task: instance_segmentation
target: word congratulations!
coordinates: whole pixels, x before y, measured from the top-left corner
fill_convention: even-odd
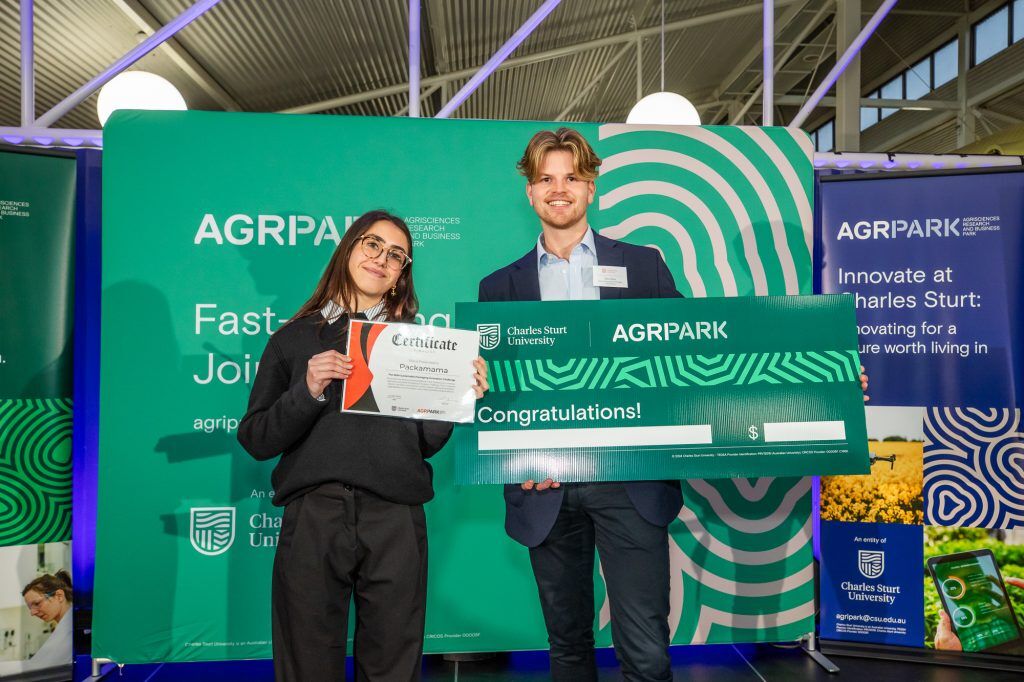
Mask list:
[[[458,350],[458,343],[450,339],[444,340],[427,337],[408,337],[401,334],[395,334],[392,338],[392,344],[396,346],[440,350]]]
[[[537,409],[520,409],[496,410],[490,407],[481,407],[477,414],[477,421],[481,423],[514,423],[525,429],[534,423],[583,421],[634,420],[641,418],[641,405],[638,401],[635,405],[610,407],[593,404],[585,406],[570,405],[564,408],[552,407]]]
[[[712,339],[727,339],[726,321],[698,321],[694,322],[655,322],[643,324],[634,324],[627,326],[618,323],[612,338],[613,342],[629,342]]]

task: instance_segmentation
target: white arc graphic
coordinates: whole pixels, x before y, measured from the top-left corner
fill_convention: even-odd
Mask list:
[[[766,277],[752,229],[752,220],[736,191],[719,173],[702,161],[680,153],[661,149],[637,149],[611,155],[602,162],[600,175],[604,176],[618,169],[641,163],[657,163],[677,167],[695,174],[710,184],[726,203],[739,227],[745,259],[750,270],[756,295],[767,295],[768,289]]]
[[[639,181],[620,186],[600,197],[599,206],[602,210],[613,207],[622,201],[636,197],[647,195],[665,196],[674,199],[694,212],[711,241],[713,261],[720,278],[725,296],[733,297],[737,295],[737,288],[734,274],[728,260],[727,250],[722,229],[711,210],[703,201],[690,191],[671,183],[660,181]],[[689,241],[692,250],[692,243],[688,233],[678,234],[673,231],[673,235],[682,248],[685,240]],[[685,232],[685,228],[666,215],[666,224],[678,225]]]

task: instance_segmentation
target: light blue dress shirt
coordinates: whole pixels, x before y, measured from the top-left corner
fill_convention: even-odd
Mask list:
[[[538,238],[537,249],[538,274],[541,300],[596,300],[600,298],[599,288],[593,285],[593,267],[598,264],[593,232],[589,226],[582,240],[576,245],[567,260],[550,253],[544,248],[543,234]]]

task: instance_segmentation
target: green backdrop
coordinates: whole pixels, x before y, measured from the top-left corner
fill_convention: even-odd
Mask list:
[[[72,367],[72,257],[74,245],[75,159],[66,157],[15,152],[0,152],[0,547],[65,541],[70,538],[71,493]]]
[[[475,300],[479,278],[533,249],[539,228],[514,165],[533,132],[555,124],[179,112],[120,112],[105,129],[100,468],[93,654],[126,662],[269,657],[269,578],[280,513],[268,497],[271,463],[255,463],[237,444],[233,427],[244,411],[251,379],[267,337],[310,293],[346,224],[366,210],[382,207],[405,217],[414,233],[415,273],[424,322],[446,325],[457,301]],[[780,128],[648,128],[578,125],[605,161],[589,219],[602,234],[659,248],[687,296],[810,293],[811,145],[805,134]],[[813,589],[810,536],[810,486],[807,478],[686,482],[686,505],[673,529],[672,631],[676,642],[720,642],[793,639],[813,629]],[[502,495],[498,486],[454,487],[451,445],[434,458],[436,498],[427,508],[431,546],[426,645],[427,652],[486,651],[547,648],[527,551],[504,535]],[[213,507],[221,532],[212,550],[198,551],[191,538],[193,510]],[[608,607],[600,588],[595,618],[601,644],[609,644]]]

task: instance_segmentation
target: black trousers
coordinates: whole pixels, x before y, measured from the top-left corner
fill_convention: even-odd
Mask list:
[[[554,682],[594,682],[597,678],[594,650],[594,549],[599,553],[610,603],[612,638],[624,679],[630,682],[664,682],[672,679],[669,653],[669,562],[667,529],[652,524],[641,517],[633,506],[622,483],[588,483],[584,484],[565,484],[563,501],[554,527],[544,542],[529,550],[549,638],[551,671]]]
[[[273,569],[272,592],[272,628],[275,677],[280,682],[344,681],[349,602],[354,599],[356,614],[354,641],[355,676],[358,681],[407,682],[420,679],[426,594],[427,544],[424,507],[392,503],[366,491],[333,482],[321,486],[286,505]]]

